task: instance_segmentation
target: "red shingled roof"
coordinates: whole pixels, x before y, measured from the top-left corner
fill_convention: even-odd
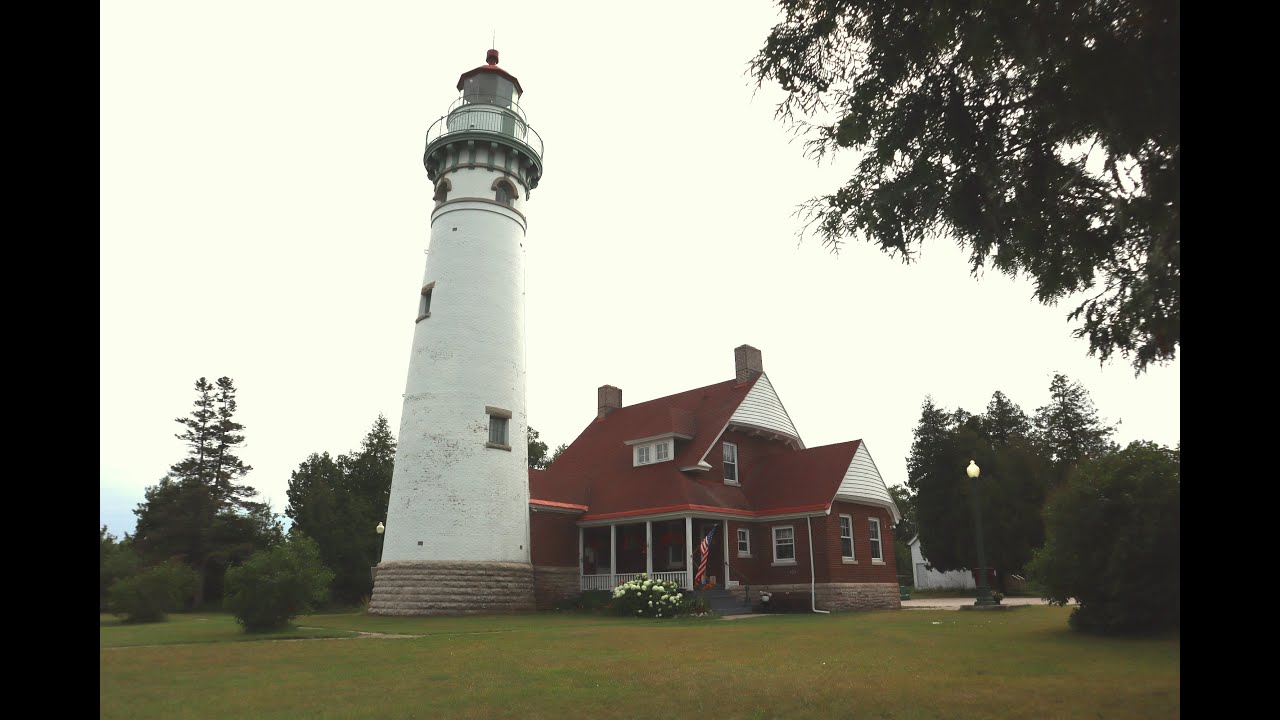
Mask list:
[[[614,410],[605,417],[593,420],[546,471],[529,471],[531,503],[586,507],[585,520],[689,510],[744,515],[773,515],[794,512],[822,511],[830,504],[859,445],[856,441],[774,455],[745,470],[742,488],[724,484],[723,479],[696,472],[681,472],[679,468],[697,465],[718,440],[728,422],[756,381],[741,383],[731,380]],[[676,439],[673,460],[634,468],[629,441],[667,433],[694,435],[692,440]]]

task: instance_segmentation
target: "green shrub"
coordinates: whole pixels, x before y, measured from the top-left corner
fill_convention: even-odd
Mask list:
[[[141,563],[137,554],[129,544],[118,544],[109,547],[102,552],[100,560],[100,611],[110,611],[109,590],[116,581],[138,574]]]
[[[1074,598],[1079,604],[1068,620],[1074,629],[1110,634],[1152,632],[1178,627],[1180,618],[1180,468],[1176,452],[1149,442],[1133,442],[1124,450],[1082,463],[1045,508],[1046,542],[1028,568],[1050,602],[1062,605]]]
[[[198,580],[196,572],[181,563],[171,561],[113,581],[108,591],[108,607],[113,614],[120,616],[128,623],[158,622],[165,618],[166,613],[181,611],[194,591]]]
[[[613,592],[613,607],[617,613],[627,616],[652,617],[674,617],[685,609],[685,600],[676,583],[668,581],[654,581],[643,572],[633,579],[616,587]]]
[[[225,578],[224,606],[248,632],[265,632],[286,627],[291,620],[327,599],[329,584],[335,574],[321,563],[318,547],[311,539],[295,531],[286,541],[270,550],[257,552],[242,565],[228,569]]]

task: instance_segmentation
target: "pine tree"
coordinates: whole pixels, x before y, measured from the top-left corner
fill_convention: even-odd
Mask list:
[[[936,456],[944,446],[953,428],[952,415],[935,405],[931,396],[927,395],[922,404],[920,418],[914,431],[914,437],[909,455],[906,459],[908,473],[907,486],[913,493],[918,492],[920,482],[932,466]]]
[[[1051,460],[1058,466],[1060,479],[1075,466],[1085,459],[1099,457],[1115,449],[1115,444],[1109,440],[1116,428],[1102,423],[1087,390],[1061,373],[1055,373],[1051,382],[1049,403],[1037,409],[1034,421],[1037,436]]]
[[[987,406],[986,410],[979,420],[980,433],[994,445],[1006,446],[1018,440],[1031,437],[1033,433],[1031,420],[1022,409],[998,389],[993,395]]]

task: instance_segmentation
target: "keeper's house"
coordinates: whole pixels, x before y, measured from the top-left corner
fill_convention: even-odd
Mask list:
[[[901,518],[865,443],[859,439],[810,449],[805,446],[763,369],[761,351],[745,344],[735,349],[735,378],[624,408],[620,389],[607,385],[599,387],[597,415],[548,469],[529,471],[530,544],[538,608],[544,608],[586,590],[608,590],[642,572],[692,588],[718,587],[754,598],[763,589],[805,599],[817,610],[900,608],[892,525]],[[695,574],[703,560],[699,545],[712,535],[702,580],[695,585]]]

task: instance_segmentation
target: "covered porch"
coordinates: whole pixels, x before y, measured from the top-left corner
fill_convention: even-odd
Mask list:
[[[607,523],[579,527],[580,590],[610,590],[644,572],[654,580],[675,582],[681,589],[694,589],[695,573],[701,560],[699,544],[714,525],[718,527],[709,552],[704,583],[711,581],[723,584],[724,568],[728,565],[727,520],[686,517],[670,519]]]

